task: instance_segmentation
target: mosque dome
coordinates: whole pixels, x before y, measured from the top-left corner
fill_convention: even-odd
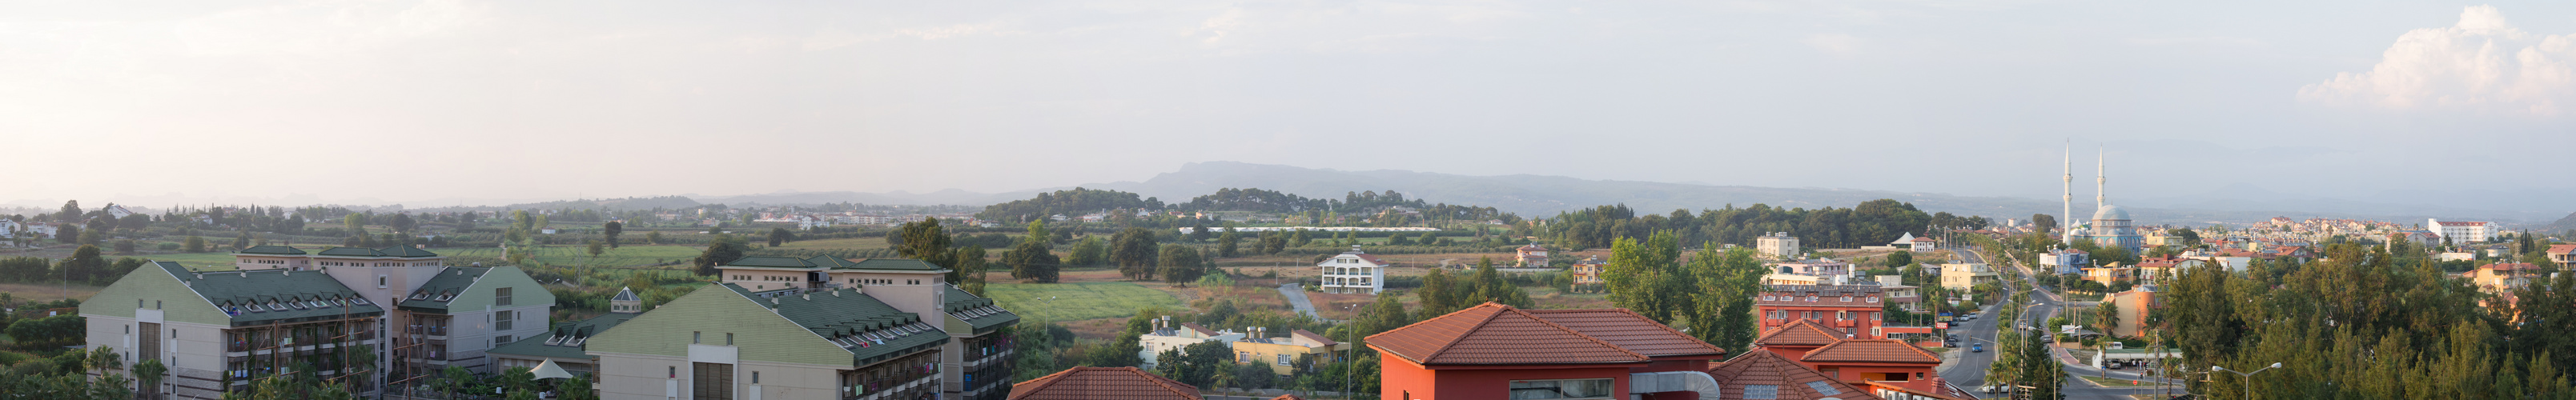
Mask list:
[[[2121,207],[2114,205],[2104,205],[2093,217],[2094,220],[2123,220],[2121,221],[2131,220],[2130,214]]]

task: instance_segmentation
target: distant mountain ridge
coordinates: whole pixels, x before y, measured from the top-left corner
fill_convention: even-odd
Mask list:
[[[695,197],[696,202],[739,204],[808,204],[850,202],[887,205],[949,205],[982,206],[1032,198],[1038,193],[1080,187],[1131,192],[1175,204],[1225,188],[1258,188],[1317,198],[1341,198],[1350,192],[1394,190],[1429,202],[1493,207],[1525,217],[1547,218],[1561,211],[1623,203],[1639,211],[1661,213],[1676,209],[1694,210],[1763,204],[1779,207],[1850,207],[1865,201],[1884,198],[1910,203],[1924,211],[2022,220],[2039,213],[2058,214],[2061,206],[2040,199],[1830,188],[1788,188],[1586,179],[1538,175],[1475,176],[1396,170],[1348,171],[1233,162],[1196,162],[1143,181],[1109,182],[995,193],[979,193],[952,189],[925,193],[832,191]],[[2206,225],[2210,223],[2246,223],[2281,216],[2296,218],[2350,218],[2402,222],[2436,218],[2451,220],[2489,220],[2534,226],[2557,214],[2368,202],[2270,192],[2256,187],[2232,187],[2209,193],[2185,196],[2145,197],[2118,203],[2129,209],[2139,224]],[[2093,206],[2078,203],[2075,218],[2090,218]]]

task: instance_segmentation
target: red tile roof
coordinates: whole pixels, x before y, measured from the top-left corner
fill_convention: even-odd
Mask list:
[[[1913,363],[1940,364],[1941,360],[1939,356],[1901,341],[1890,339],[1883,340],[1848,340],[1826,346],[1807,352],[1800,360],[1808,362],[1854,362],[1877,363]]]
[[[2566,244],[2562,245],[2551,245],[2545,253],[2552,254],[2567,254],[2576,253],[2576,244]]]
[[[1305,338],[1314,341],[1318,342],[1327,347],[1339,344],[1339,342],[1330,339],[1320,334],[1301,329],[1292,331],[1292,335]]]
[[[2480,269],[2497,270],[2536,270],[2540,268],[2537,265],[2528,263],[2495,263],[2484,265],[2479,267]]]
[[[1831,398],[1847,400],[1862,399],[1881,399],[1869,392],[1835,380],[1775,353],[1764,351],[1753,351],[1713,367],[1707,373],[1720,383],[1721,399],[1745,399],[1745,392],[1749,385],[1773,385],[1776,389],[1778,399],[1816,399]],[[1810,386],[1809,382],[1822,382],[1824,386],[1838,392],[1830,395],[1820,393]]]
[[[1630,309],[1608,309],[1525,310],[1531,314],[1563,326],[1569,327],[1585,335],[1601,339],[1636,353],[1654,357],[1700,355],[1724,355],[1727,351],[1634,313]]]
[[[1283,394],[1268,400],[1306,400],[1305,398],[1299,397],[1293,394]]]
[[[1649,357],[1533,315],[1513,307],[1488,302],[1477,306],[1367,337],[1366,344],[1379,350],[1423,365],[1596,364],[1638,363],[1650,361]]]
[[[1134,367],[1074,367],[1050,375],[1014,384],[1007,399],[1012,400],[1073,400],[1096,399],[1200,399],[1199,390],[1193,386],[1152,375]]]
[[[1839,342],[1848,336],[1848,332],[1825,326],[1811,320],[1801,318],[1762,333],[1753,343],[1768,346],[1823,346]]]

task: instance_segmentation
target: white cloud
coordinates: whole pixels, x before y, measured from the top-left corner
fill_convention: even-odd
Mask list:
[[[2416,29],[2403,35],[2383,54],[2383,59],[2368,72],[2342,72],[2329,81],[2302,87],[2298,94],[2300,100],[2325,104],[2374,106],[2390,109],[2457,109],[2552,115],[2566,112],[2565,105],[2576,101],[2576,46],[2576,35],[2532,35],[2513,26],[2493,6],[2473,6],[2466,9],[2453,27]]]

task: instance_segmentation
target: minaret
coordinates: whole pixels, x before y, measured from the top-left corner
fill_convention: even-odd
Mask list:
[[[2105,193],[2106,183],[2107,179],[2104,173],[2106,162],[2104,158],[2106,154],[2103,150],[2097,148],[2097,210],[2107,205]]]
[[[2064,175],[2062,179],[2064,193],[2061,197],[2065,207],[2061,214],[2061,240],[2072,241],[2074,222],[2071,205],[2071,138],[2063,152],[2064,158]]]

